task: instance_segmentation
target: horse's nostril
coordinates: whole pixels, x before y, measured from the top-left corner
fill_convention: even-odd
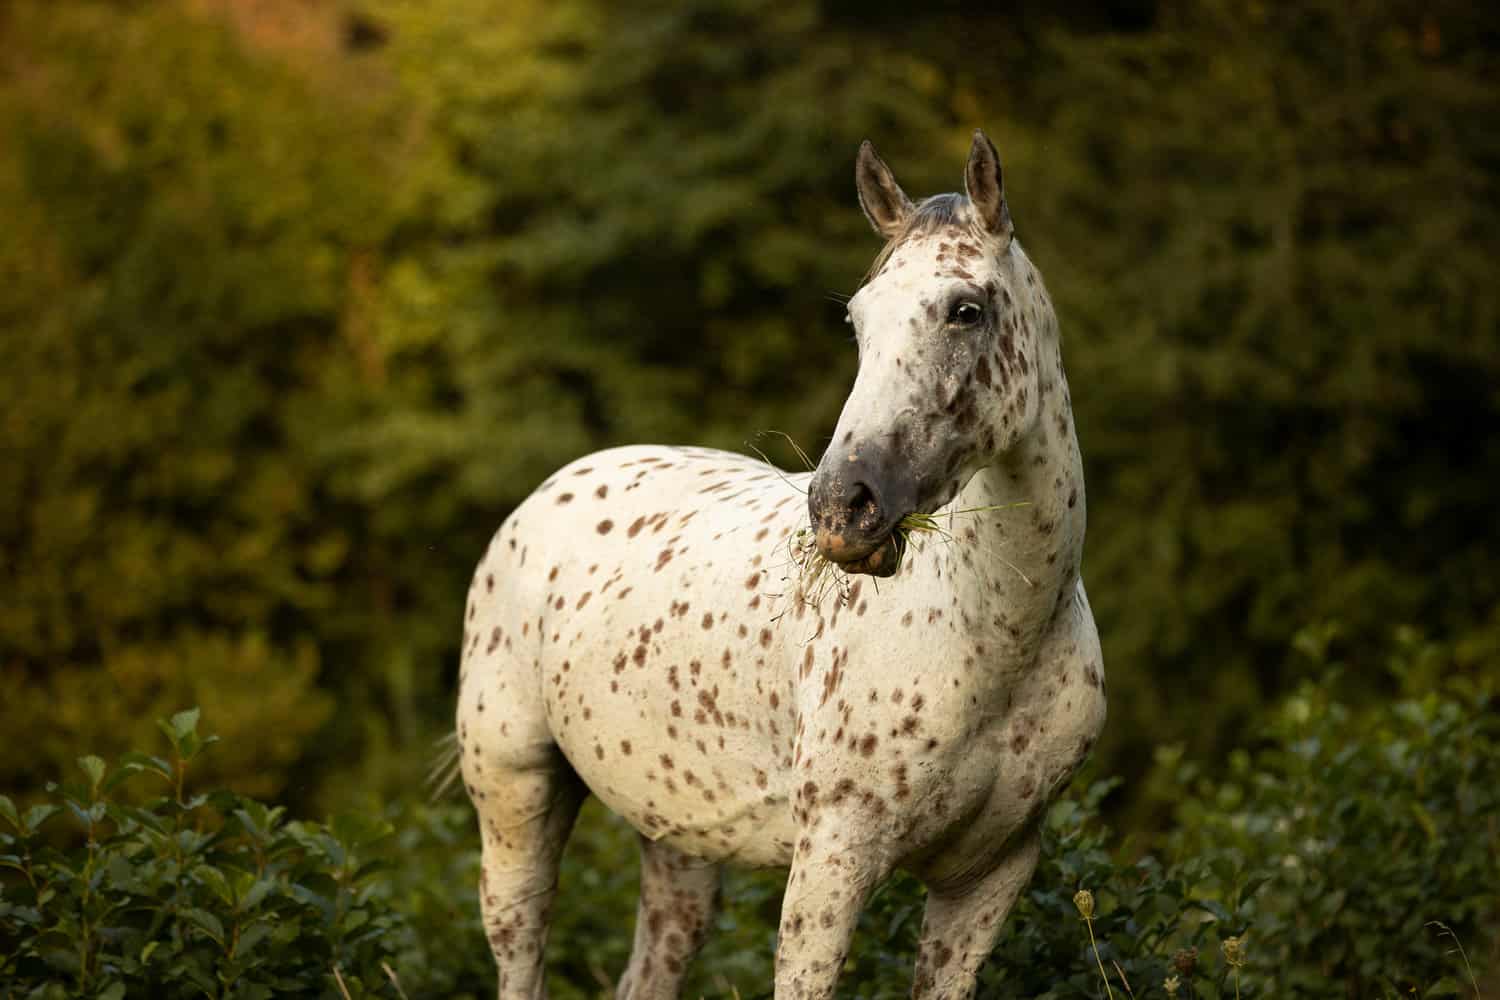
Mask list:
[[[879,520],[880,513],[879,504],[872,490],[864,482],[855,482],[850,488],[847,498],[851,521],[859,525],[868,527]]]

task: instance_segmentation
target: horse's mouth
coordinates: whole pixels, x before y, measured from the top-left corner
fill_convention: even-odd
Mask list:
[[[888,577],[894,574],[900,566],[906,545],[904,534],[894,530],[866,551],[857,553],[850,553],[850,557],[836,558],[820,545],[826,557],[843,571],[852,574],[865,574],[877,577]],[[846,549],[839,555],[845,555]]]

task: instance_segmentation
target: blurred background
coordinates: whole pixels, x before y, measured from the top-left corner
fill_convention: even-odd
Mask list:
[[[818,454],[852,380],[855,360],[839,306],[879,247],[853,195],[853,153],[870,137],[913,195],[958,189],[973,127],[996,140],[1017,230],[1056,298],[1087,474],[1090,523],[1084,570],[1104,638],[1112,711],[1095,770],[1126,777],[1109,802],[1126,829],[1152,830],[1184,756],[1212,771],[1230,747],[1255,745],[1261,713],[1310,671],[1339,663],[1346,698],[1370,705],[1456,676],[1500,673],[1500,528],[1492,510],[1500,471],[1500,190],[1500,7],[1452,1],[1080,0],[984,5],[735,0],[620,4],[594,0],[13,0],[0,14],[0,787],[25,798],[87,750],[107,755],[154,741],[153,719],[194,704],[225,741],[203,761],[204,775],[308,814],[411,795],[451,717],[463,598],[472,566],[506,513],[559,464],[606,445],[647,440],[745,449],[760,431],[784,431]]]

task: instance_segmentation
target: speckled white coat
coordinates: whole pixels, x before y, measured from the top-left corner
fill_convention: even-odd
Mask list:
[[[643,879],[635,946],[619,995],[673,997],[710,921],[719,863],[790,866],[775,968],[777,997],[831,997],[858,913],[873,887],[899,866],[930,887],[913,995],[966,998],[1012,904],[1036,866],[1038,816],[1092,747],[1104,719],[1104,683],[1097,635],[1079,574],[1085,515],[1082,473],[1054,314],[1039,277],[1010,232],[995,162],[993,197],[983,198],[985,155],[978,135],[968,174],[969,197],[912,207],[872,152],[862,153],[860,187],[867,214],[894,241],[878,272],[849,303],[861,347],[861,370],[823,465],[857,458],[863,442],[900,436],[899,454],[933,475],[916,509],[935,512],[952,537],[916,536],[894,577],[853,576],[816,594],[803,592],[809,475],[789,475],[742,455],[692,448],[630,446],[583,457],[547,480],[503,524],[476,570],[467,606],[458,723],[463,779],[482,823],[482,907],[505,998],[543,996],[542,954],[560,852],[581,800],[592,793],[642,833]],[[954,296],[983,300],[985,326],[954,329]]]

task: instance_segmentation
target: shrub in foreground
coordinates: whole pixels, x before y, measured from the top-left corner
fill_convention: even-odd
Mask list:
[[[1500,911],[1500,724],[1491,697],[1474,689],[1427,694],[1358,714],[1343,708],[1322,684],[1305,686],[1268,721],[1265,746],[1233,757],[1228,778],[1211,780],[1167,752],[1163,772],[1177,790],[1176,828],[1150,854],[1119,843],[1098,817],[1113,782],[1082,782],[1047,815],[1042,865],[981,974],[979,997],[1067,1000],[1105,996],[1212,998],[1444,997],[1479,993],[1466,964],[1483,965]],[[15,997],[485,996],[495,979],[476,904],[478,853],[472,817],[465,804],[397,804],[382,817],[342,817],[325,824],[286,821],[283,811],[225,791],[188,795],[184,779],[203,744],[190,711],[164,724],[172,749],[168,759],[128,754],[112,772],[96,757],[81,759],[84,781],[23,812],[0,796],[0,979]],[[607,995],[628,954],[637,880],[634,836],[622,824],[590,805],[568,849],[549,951],[552,993],[561,998]],[[693,969],[688,995],[769,996],[781,874],[731,872],[714,934]],[[864,914],[841,984],[843,994],[873,998],[906,996],[921,917],[921,890],[913,880],[898,876],[877,893]],[[165,793],[141,806],[116,797],[121,782],[155,777]]]
[[[1395,700],[1368,713],[1351,711],[1333,697],[1336,679],[1304,686],[1266,719],[1262,746],[1233,755],[1224,778],[1209,778],[1170,749],[1162,752],[1162,777],[1175,791],[1175,829],[1153,845],[1122,843],[1100,819],[1100,807],[1117,782],[1081,780],[1047,815],[1042,863],[981,975],[979,997],[1072,1000],[1107,996],[1104,975],[1115,997],[1245,998],[1424,997],[1475,995],[1459,941],[1477,970],[1485,963],[1500,911],[1500,722],[1491,696],[1459,688]],[[472,888],[477,865],[465,806],[412,810],[396,822],[412,840],[395,878],[404,910],[415,918],[413,951],[401,960],[403,983],[435,974],[482,996],[493,982]],[[629,952],[636,888],[635,835],[591,804],[568,847],[549,952],[553,996],[604,996]],[[729,872],[714,933],[694,967],[685,996],[769,996],[782,873]],[[922,913],[922,892],[915,880],[900,875],[878,891],[865,911],[841,983],[841,996],[906,997]],[[1093,908],[1086,923],[1075,896],[1087,889]],[[431,833],[412,837],[413,822]]]
[[[386,863],[370,851],[390,830],[383,820],[357,816],[335,818],[329,825],[286,821],[282,810],[224,790],[189,795],[185,782],[195,758],[210,741],[198,737],[196,708],[161,724],[172,747],[168,758],[128,753],[112,771],[98,756],[80,758],[83,781],[50,789],[51,800],[22,811],[0,795],[0,977],[8,997],[186,998],[207,996],[253,1000],[275,996],[397,996],[395,985],[381,967],[406,921],[377,892]],[[116,797],[121,783],[150,776],[161,782],[164,793],[138,806]]]

